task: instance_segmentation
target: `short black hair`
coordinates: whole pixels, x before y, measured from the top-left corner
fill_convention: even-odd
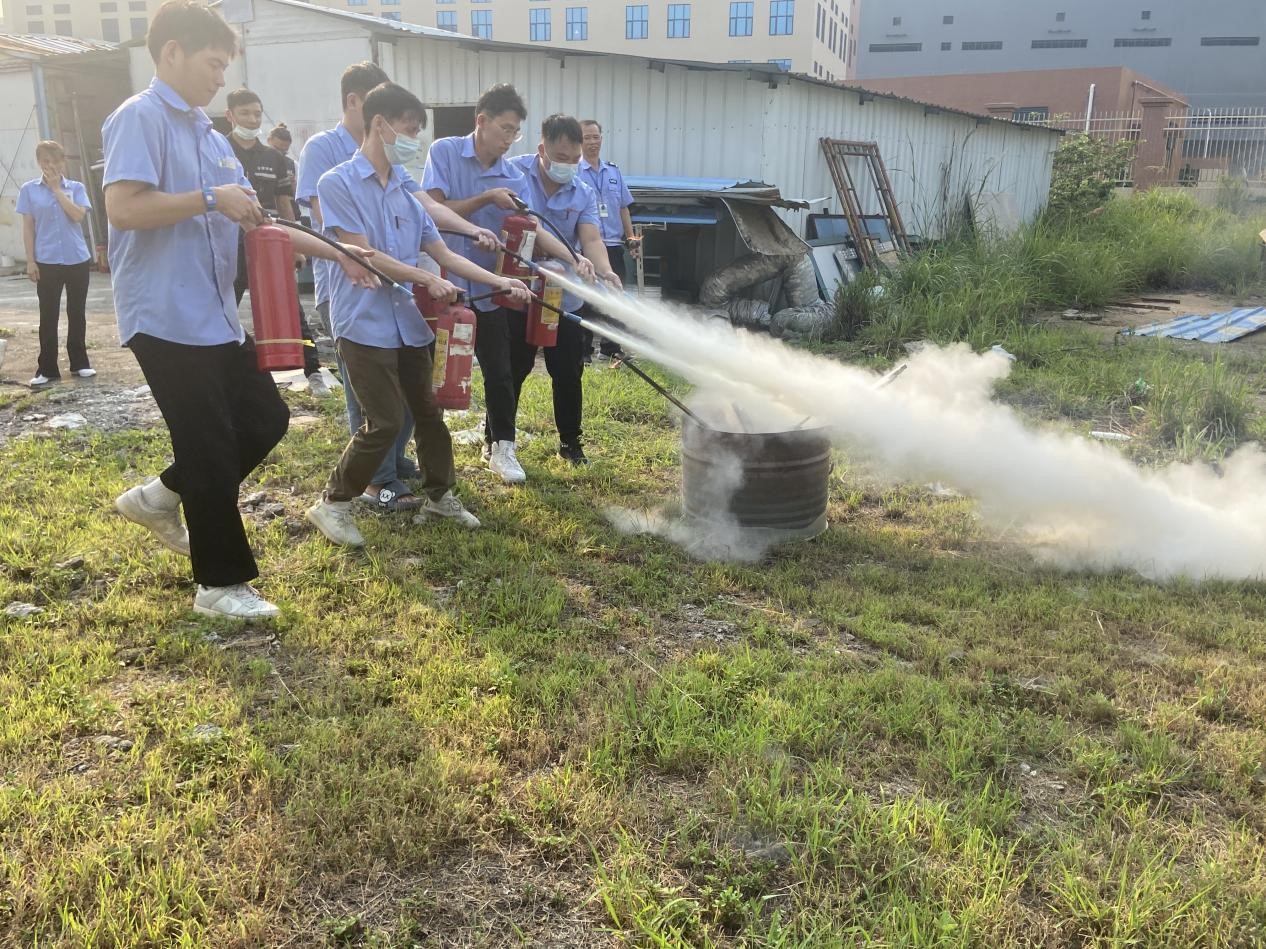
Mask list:
[[[292,142],[292,135],[285,123],[280,123],[269,132],[268,138],[276,138],[288,143]]]
[[[477,114],[481,113],[490,116],[495,116],[507,112],[514,112],[522,120],[526,119],[528,113],[525,105],[521,97],[512,85],[508,83],[501,83],[493,86],[483,93],[477,103]]]
[[[556,142],[562,140],[566,140],[578,145],[583,144],[583,136],[580,123],[572,116],[557,113],[547,117],[543,122],[541,128],[541,137],[544,142]]]
[[[595,119],[589,118],[580,121],[581,128],[591,125],[597,127],[600,133],[604,132],[602,125]]]
[[[408,116],[415,115],[420,118],[422,127],[426,126],[426,108],[416,96],[400,85],[390,82],[384,82],[369,92],[364,99],[363,110],[364,125],[367,130],[373,118],[380,115],[389,122]]]
[[[227,95],[226,102],[227,108],[231,110],[241,106],[259,102],[262,107],[262,101],[259,95],[252,90],[243,87],[233,91]]]
[[[389,77],[381,67],[371,61],[365,61],[348,66],[344,71],[341,78],[341,94],[340,109],[346,108],[347,98],[350,94],[354,94],[364,99],[370,91],[380,85],[389,81]]]
[[[237,54],[237,36],[233,29],[218,12],[195,0],[168,0],[159,7],[150,23],[146,41],[148,49],[154,62],[158,63],[162,48],[174,39],[187,55],[209,48],[222,50],[232,57]]]

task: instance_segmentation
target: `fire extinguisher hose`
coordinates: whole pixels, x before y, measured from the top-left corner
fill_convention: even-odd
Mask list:
[[[412,297],[411,291],[373,266],[365,260],[348,250],[340,243],[327,236],[296,221],[292,221],[268,214],[271,223],[303,232],[314,237],[335,249],[364,268],[377,277],[385,284]]]

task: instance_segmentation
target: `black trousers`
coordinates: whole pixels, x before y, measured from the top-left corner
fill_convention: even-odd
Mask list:
[[[305,377],[319,371],[321,367],[313,335],[301,302],[298,306],[301,337],[304,341],[303,349],[304,367]],[[245,250],[244,245],[239,245],[239,264],[234,286],[236,303],[239,304],[249,285],[245,261]]]
[[[189,536],[194,580],[205,586],[226,586],[246,582],[259,576],[237,505],[240,482],[263,461],[288,430],[289,412],[270,375],[257,369],[254,340],[213,346],[192,346],[137,333],[129,342],[168,428],[175,460],[160,476],[164,485],[181,496]]]
[[[623,246],[606,246],[609,265],[623,283],[626,278],[626,265]],[[582,311],[587,319],[600,323],[606,323],[618,328],[622,325],[603,312],[586,304]],[[621,352],[621,346],[604,338],[600,338],[599,343],[600,352],[608,356],[613,356]],[[586,344],[583,352],[591,352],[593,335],[591,331],[586,330]]]
[[[476,311],[476,355],[484,382],[486,410],[485,425],[485,439],[487,443],[515,440],[518,392],[515,382],[513,354],[515,350],[513,342],[516,334],[521,348],[523,337],[524,314],[507,308],[498,308],[491,311]]]
[[[86,347],[86,299],[89,287],[90,261],[74,265],[46,264],[37,261],[40,276],[37,285],[40,317],[39,326],[40,349],[37,366],[37,373],[53,380],[61,375],[58,366],[58,328],[63,288],[66,294],[66,307],[68,323],[67,350],[71,372],[90,368]]]
[[[583,394],[582,385],[585,345],[585,331],[573,321],[563,318],[559,324],[556,346],[544,348],[544,361],[552,383],[553,408],[555,422],[561,443],[576,444],[582,439]],[[525,343],[526,314],[515,314],[518,318],[514,332],[512,356],[516,405],[524,382],[533,369],[538,348]]]

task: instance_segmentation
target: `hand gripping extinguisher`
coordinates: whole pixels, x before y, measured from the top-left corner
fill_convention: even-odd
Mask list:
[[[530,266],[523,261],[532,261],[538,223],[533,218],[517,215],[510,215],[504,219],[501,240],[504,249],[498,252],[496,271],[498,275],[529,282],[533,275]],[[512,300],[508,295],[499,294],[493,297],[493,301],[499,306],[522,310],[523,305]]]
[[[258,368],[262,371],[302,369],[304,365],[303,350],[292,244],[284,228],[265,224],[252,229],[245,237],[248,276]]]
[[[528,308],[525,330],[525,338],[528,345],[540,347],[551,347],[557,344],[560,316],[562,310],[563,292],[562,287],[546,278],[545,271],[562,274],[566,272],[565,265],[551,260],[538,264],[541,274],[534,279],[532,284],[533,298]]]
[[[413,291],[415,303],[435,334],[432,382],[437,404],[443,409],[465,410],[469,408],[476,330],[476,318],[473,311],[460,303],[450,303],[432,298],[424,285],[415,282]]]

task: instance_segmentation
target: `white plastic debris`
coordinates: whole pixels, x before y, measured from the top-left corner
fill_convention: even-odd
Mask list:
[[[1015,356],[1006,350],[1000,344],[996,344],[991,347],[990,351],[998,354],[1013,362],[1017,359]]]
[[[138,401],[152,397],[150,386],[145,384],[132,389],[124,389],[118,394],[121,398]]]
[[[1132,440],[1132,436],[1123,433],[1108,431],[1094,430],[1089,433],[1091,437],[1102,440],[1111,441],[1128,441]]]
[[[86,417],[79,413],[66,413],[52,417],[45,423],[48,428],[55,429],[66,429],[71,430],[81,428],[88,424]]]
[[[15,601],[8,604],[5,608],[4,615],[13,618],[24,618],[44,612],[42,608],[33,604]]]

